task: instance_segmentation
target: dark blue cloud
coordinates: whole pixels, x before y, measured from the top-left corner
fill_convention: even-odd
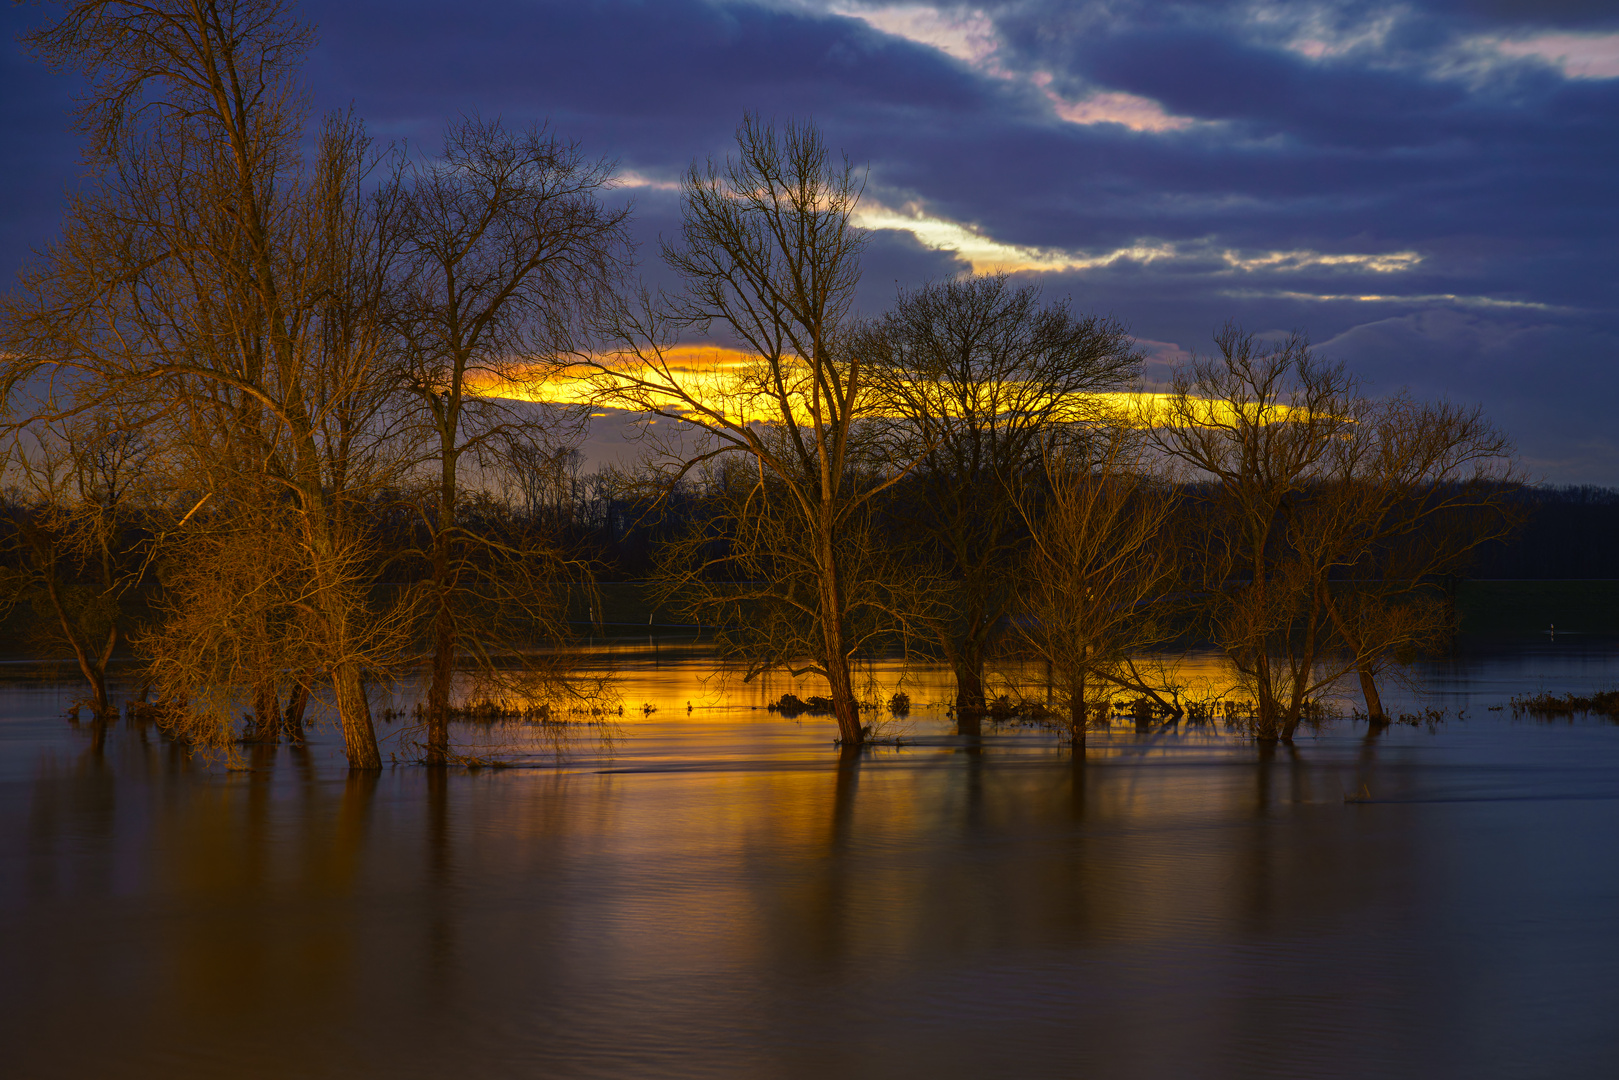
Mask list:
[[[18,33],[37,18],[37,12],[6,5],[0,12],[0,135],[6,146],[0,178],[0,281],[8,281],[27,254],[48,244],[55,236],[66,193],[77,183],[79,171],[78,139],[69,131],[72,83],[55,77],[28,59],[15,40]]]
[[[354,105],[378,134],[431,148],[447,116],[474,111],[520,123],[540,120],[645,178],[670,181],[695,158],[724,154],[741,112],[816,119],[832,143],[869,168],[870,197],[890,207],[909,202],[1007,244],[1092,255],[1138,246],[1174,249],[1175,258],[1120,258],[1109,265],[1030,275],[1083,307],[1113,314],[1168,350],[1206,347],[1212,329],[1231,317],[1258,331],[1301,327],[1378,387],[1481,402],[1517,437],[1533,467],[1549,478],[1619,483],[1619,455],[1605,410],[1619,386],[1619,78],[1571,78],[1549,57],[1493,51],[1489,42],[1550,34],[1619,35],[1619,8],[1610,2],[1485,0],[1314,3],[1010,0],[939,9],[958,22],[979,12],[1000,48],[982,64],[832,12],[819,0],[631,0],[446,3],[322,0],[303,7],[323,33],[307,72],[320,108]],[[0,257],[9,263],[50,236],[76,161],[64,119],[68,83],[29,67],[12,50],[0,67],[0,117],[11,152],[1,182]],[[964,263],[900,230],[873,236],[860,303],[868,312],[887,304],[896,286],[959,272]],[[1196,124],[1159,132],[1061,121],[1048,95],[1073,104],[1095,93],[1136,95]],[[672,284],[656,264],[657,239],[678,229],[678,202],[672,191],[634,187],[643,257],[655,283]],[[1420,261],[1386,274],[1355,263],[1232,264],[1229,258],[1298,251],[1334,256],[1416,252]],[[6,9],[13,30],[37,11]]]

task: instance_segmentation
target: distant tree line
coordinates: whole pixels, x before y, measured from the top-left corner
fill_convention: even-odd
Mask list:
[[[1187,707],[1171,674],[1150,658],[1196,639],[1217,643],[1255,702],[1251,725],[1259,739],[1289,739],[1328,687],[1354,678],[1375,721],[1387,672],[1449,634],[1444,588],[1481,552],[1503,566],[1515,528],[1558,503],[1522,487],[1509,442],[1475,409],[1366,395],[1350,372],[1314,354],[1303,335],[1263,339],[1229,324],[1163,388],[1139,394],[1140,357],[1121,323],[1079,313],[1004,275],[971,276],[901,291],[887,314],[862,319],[852,309],[865,235],[851,223],[863,182],[810,125],[743,120],[732,157],[694,164],[683,179],[683,228],[659,253],[681,284],[667,293],[633,286],[627,212],[604,203],[613,170],[549,131],[462,118],[435,159],[374,146],[356,117],[336,113],[311,127],[297,69],[314,36],[283,0],[70,0],[26,39],[39,58],[89,81],[80,120],[95,178],[0,310],[0,376],[9,435],[3,511],[5,599],[32,608],[41,647],[73,653],[101,720],[112,714],[107,665],[127,640],[165,731],[203,747],[300,737],[311,700],[335,711],[353,768],[380,765],[367,681],[411,677],[422,685],[421,760],[453,762],[450,722],[469,696],[597,707],[606,688],[577,669],[568,612],[606,577],[651,578],[659,601],[714,630],[719,653],[749,674],[780,669],[823,677],[846,750],[869,737],[849,667],[855,657],[898,649],[951,666],[964,727],[986,712],[985,664],[1009,656],[1044,662],[1075,748],[1103,704],[1122,692],[1171,717]],[[605,405],[648,420],[639,467],[583,473],[578,446],[590,408]],[[731,342],[747,359],[737,367],[693,369],[678,347],[696,337]]]
[[[1481,546],[1470,570],[1471,577],[1489,579],[1619,579],[1619,546],[1613,539],[1619,536],[1619,490],[1591,485],[1564,486],[1538,485],[1519,488],[1510,495],[1510,503],[1523,522],[1514,535]]]

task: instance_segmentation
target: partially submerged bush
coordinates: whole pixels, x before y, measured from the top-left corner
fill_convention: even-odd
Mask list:
[[[987,714],[992,720],[1003,721],[1011,719],[1020,713],[1019,705],[1008,696],[1003,694],[996,697],[988,703]]]
[[[771,711],[780,713],[784,717],[791,718],[806,714],[816,716],[833,715],[834,709],[830,698],[819,696],[812,696],[807,699],[801,699],[790,693],[784,693],[777,701],[768,703],[767,708]]]

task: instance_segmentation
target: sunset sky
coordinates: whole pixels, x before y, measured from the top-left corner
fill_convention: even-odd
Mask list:
[[[588,152],[617,159],[624,183],[614,198],[634,198],[644,274],[664,284],[655,241],[677,228],[677,176],[693,158],[724,154],[743,111],[813,120],[870,175],[859,223],[873,230],[860,305],[875,314],[904,286],[970,269],[1024,273],[1081,310],[1112,314],[1131,327],[1160,375],[1230,317],[1254,332],[1306,329],[1322,353],[1348,362],[1374,390],[1480,403],[1518,442],[1530,474],[1549,481],[1619,484],[1619,226],[1619,3],[1575,0],[1379,3],[1018,2],[953,5],[667,0],[645,3],[311,0],[301,10],[322,32],[306,73],[319,110],[353,105],[377,136],[432,147],[446,117],[472,111],[519,124],[545,119]],[[72,82],[29,64],[11,39],[40,12],[5,5],[0,111],[6,149],[0,177],[0,259],[8,272],[56,232],[63,192],[77,177],[76,137],[66,128]]]

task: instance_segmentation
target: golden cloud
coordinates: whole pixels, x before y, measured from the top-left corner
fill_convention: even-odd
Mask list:
[[[669,371],[685,392],[709,414],[740,424],[775,423],[782,419],[781,401],[760,388],[757,376],[761,359],[744,351],[717,345],[679,345],[662,354]],[[491,378],[469,380],[468,391],[482,396],[573,406],[594,406],[593,417],[607,416],[602,407],[630,411],[616,390],[610,367],[587,369],[583,366],[570,369],[536,368],[532,377],[497,381]],[[1161,426],[1175,421],[1171,394],[1153,391],[1127,391],[1078,395],[1067,405],[1072,413],[1086,412],[1139,426]],[[1191,419],[1192,423],[1227,425],[1237,417],[1239,409],[1229,403],[1194,400]],[[663,412],[696,418],[699,409],[668,394],[653,397]],[[809,415],[808,405],[796,392],[788,394],[793,415],[803,418]],[[1289,411],[1282,405],[1269,410],[1275,420],[1285,419]],[[896,411],[874,407],[867,415],[897,417]],[[1022,408],[1042,407],[1042,403],[1023,401]],[[1017,400],[1016,387],[1002,399]]]

